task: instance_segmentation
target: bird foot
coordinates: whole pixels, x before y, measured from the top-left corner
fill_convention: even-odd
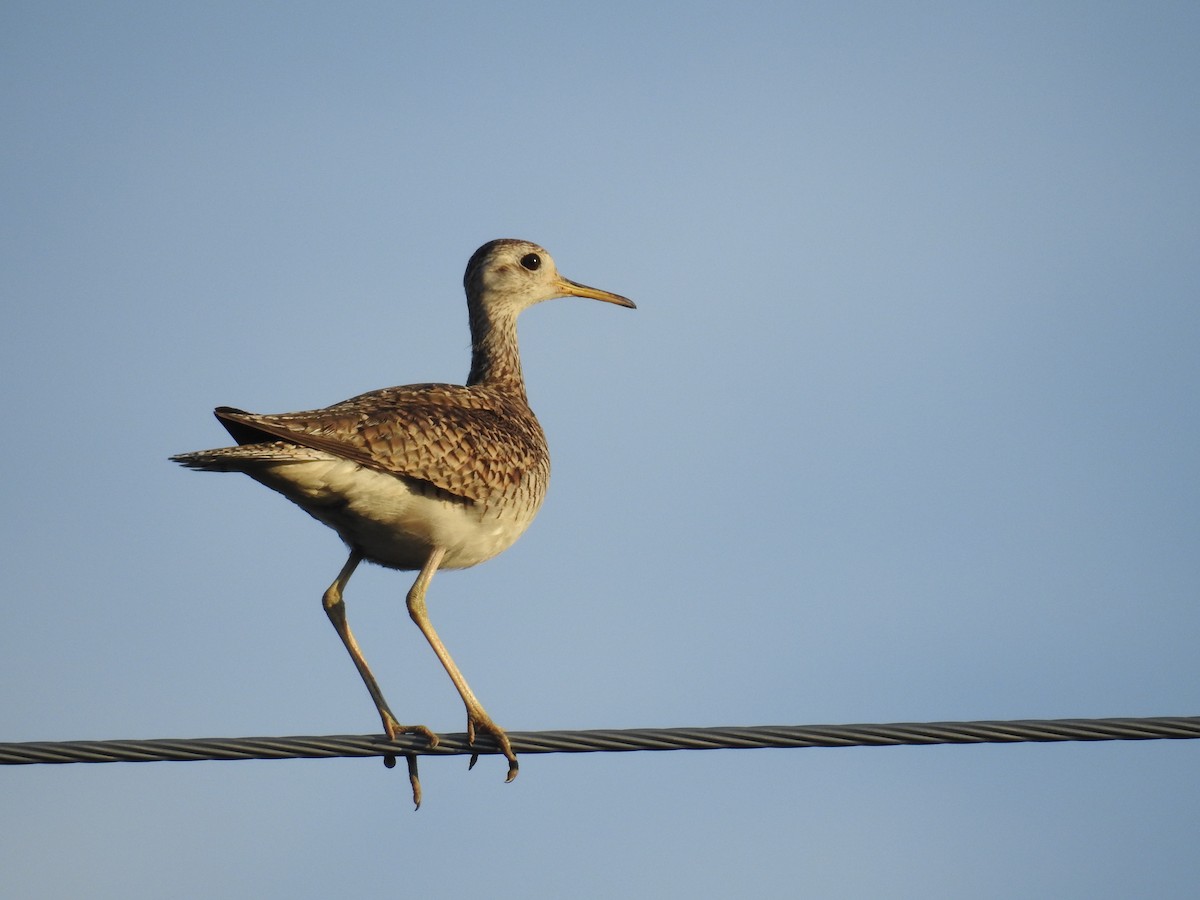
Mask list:
[[[422,793],[417,766],[417,756],[409,753],[406,758],[408,773],[414,805],[414,811],[419,810],[422,798]]]
[[[424,725],[406,726],[399,723],[389,711],[381,710],[381,715],[386,735],[389,740],[395,740],[398,734],[417,734],[425,737],[431,748],[436,747],[440,741],[437,734]],[[415,809],[419,810],[422,798],[422,791],[418,773],[417,756],[410,753],[405,756]],[[396,755],[388,754],[383,757],[385,768],[394,768],[396,764]]]
[[[469,710],[468,715],[467,733],[468,743],[473,744],[475,740],[477,730],[491,734],[496,741],[500,750],[509,762],[509,768],[505,781],[510,784],[517,776],[520,765],[513,750],[507,733],[501,728],[484,712],[473,712]],[[468,768],[473,768],[478,759],[479,754],[472,754]]]
[[[422,793],[417,766],[417,758],[415,754],[405,754],[415,811],[420,809]],[[394,755],[387,755],[382,758],[387,769],[395,768],[396,760]]]
[[[439,739],[436,733],[424,725],[401,725],[390,712],[381,711],[381,716],[385,732],[389,740],[395,740],[398,734],[407,734],[420,735],[426,738],[431,748],[438,747]]]

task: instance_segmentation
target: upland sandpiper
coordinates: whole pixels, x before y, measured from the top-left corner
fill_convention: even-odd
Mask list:
[[[395,569],[420,572],[407,595],[407,609],[443,665],[465,703],[469,741],[481,730],[493,736],[509,764],[507,781],[514,779],[519,767],[506,732],[494,722],[470,688],[429,620],[424,596],[437,569],[470,567],[492,558],[512,545],[531,523],[545,496],[551,464],[543,432],[527,401],[517,338],[517,315],[532,305],[556,297],[592,298],[634,309],[628,298],[566,280],[544,248],[523,240],[499,239],[483,245],[471,257],[464,276],[472,341],[471,369],[465,385],[421,384],[376,390],[318,410],[264,416],[222,406],[214,412],[239,446],[176,455],[171,459],[195,470],[242,472],[286,497],[338,533],[349,548],[349,558],[323,596],[324,608],[370,693],[389,739],[401,733],[422,734],[435,746],[438,738],[427,726],[402,725],[391,711],[347,623],[342,593],[357,566],[365,560]],[[415,802],[421,802],[414,757],[408,756]]]

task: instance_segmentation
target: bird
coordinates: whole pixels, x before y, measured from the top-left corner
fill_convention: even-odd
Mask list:
[[[507,782],[518,774],[518,761],[506,732],[486,712],[435,630],[427,612],[426,593],[436,571],[472,567],[505,551],[525,532],[543,503],[549,480],[550,458],[544,433],[528,402],[518,345],[517,318],[522,311],[545,300],[568,297],[589,298],[632,309],[637,307],[629,298],[565,279],[544,247],[525,240],[497,239],[481,245],[470,258],[463,277],[471,338],[471,364],[465,384],[425,383],[379,389],[319,409],[281,414],[256,414],[223,405],[213,412],[237,446],[178,454],[169,459],[193,470],[243,473],[287,498],[337,533],[349,550],[348,559],[322,598],[323,608],[351,658],[374,703],[389,741],[404,733],[424,736],[432,748],[439,739],[427,726],[401,724],[391,710],[348,624],[343,594],[357,567],[365,560],[391,569],[418,572],[406,598],[407,610],[450,677],[466,708],[468,741],[473,744],[478,731],[491,735],[508,762]],[[420,787],[414,755],[407,755],[415,803],[420,807]]]

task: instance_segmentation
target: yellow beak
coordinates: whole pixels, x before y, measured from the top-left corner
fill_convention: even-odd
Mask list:
[[[623,296],[612,293],[577,283],[558,276],[557,285],[562,297],[572,296],[599,300],[632,309],[636,308],[634,302]]]

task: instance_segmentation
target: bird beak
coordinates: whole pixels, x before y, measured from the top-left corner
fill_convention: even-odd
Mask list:
[[[632,309],[636,308],[634,302],[623,296],[584,285],[559,277],[556,286],[560,292],[559,296],[565,297],[570,296],[595,299]]]

